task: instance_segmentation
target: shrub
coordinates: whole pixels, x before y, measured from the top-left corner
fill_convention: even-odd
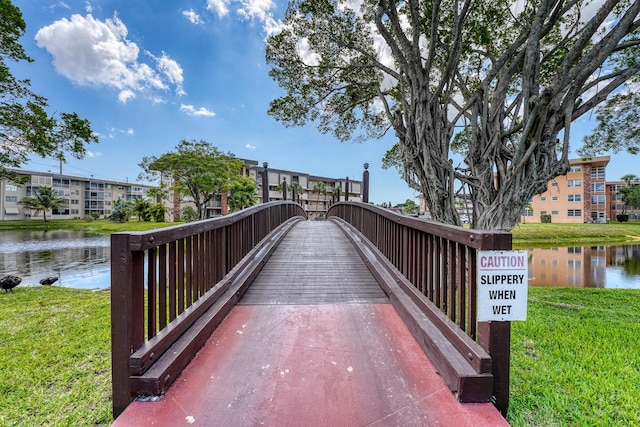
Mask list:
[[[616,215],[617,222],[628,222],[629,218],[629,215],[625,214],[620,214]]]
[[[190,222],[194,221],[198,219],[198,216],[195,210],[192,206],[186,206],[182,209],[181,214],[181,219],[185,222]]]
[[[117,210],[119,211],[115,211],[109,216],[109,220],[113,222],[119,223],[123,223],[128,221],[128,216],[126,212],[122,210]]]
[[[550,223],[552,222],[551,218],[552,218],[550,214],[542,214],[540,217],[541,223]]]

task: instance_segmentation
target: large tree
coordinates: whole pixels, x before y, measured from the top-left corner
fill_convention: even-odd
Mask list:
[[[9,70],[6,60],[31,62],[32,60],[25,52],[23,47],[19,42],[19,38],[24,34],[26,27],[21,11],[8,0],[0,0],[0,178],[6,178],[18,182],[22,181],[17,173],[7,170],[11,168],[17,168],[27,161],[29,155],[36,154],[43,157],[52,156],[64,161],[66,152],[78,158],[82,158],[86,151],[85,144],[98,141],[97,136],[92,132],[89,121],[81,118],[75,113],[61,113],[57,115],[50,115],[47,111],[48,105],[46,99],[33,93],[30,89],[30,80],[17,80]]]
[[[257,192],[256,181],[252,177],[246,176],[237,176],[232,179],[232,181],[227,199],[230,212],[235,212],[253,206],[257,203]]]
[[[483,229],[511,230],[532,197],[545,190],[549,180],[568,171],[572,122],[600,105],[612,107],[606,100],[622,96],[638,99],[627,85],[637,80],[640,69],[639,1],[587,0],[425,0],[379,1],[291,0],[280,32],[268,39],[266,58],[272,68],[269,73],[287,93],[271,103],[269,113],[288,126],[316,122],[322,132],[331,132],[340,139],[380,137],[393,130],[398,143],[387,152],[387,165],[397,165],[408,185],[422,193],[435,220],[460,225],[460,218],[455,206],[455,194],[464,190],[473,203],[472,227]],[[452,153],[455,148],[463,160],[454,164]]]
[[[171,178],[174,191],[178,191],[183,198],[187,198],[195,204],[199,219],[204,219],[206,215],[206,204],[216,196],[229,191],[234,178],[241,175],[243,162],[230,153],[225,154],[216,147],[205,141],[182,140],[173,150],[158,157],[154,156],[144,157],[139,166],[145,171],[140,174],[140,179],[157,179],[163,176]]]

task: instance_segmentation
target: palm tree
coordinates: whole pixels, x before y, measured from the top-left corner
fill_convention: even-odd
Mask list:
[[[304,191],[305,191],[303,187],[297,182],[292,182],[290,185],[290,187],[293,193],[294,193],[298,196],[301,196]]]
[[[319,215],[320,208],[319,207],[319,200],[321,192],[322,194],[326,193],[326,184],[323,182],[318,182],[314,184],[313,188],[313,192],[317,192],[317,202],[316,207],[317,215]]]
[[[34,211],[35,211],[34,217],[41,210],[43,213],[44,222],[48,222],[46,214],[48,210],[59,209],[65,207],[67,203],[66,199],[58,196],[56,192],[50,187],[34,187],[32,190],[34,197],[27,196],[22,198],[19,203],[25,207]]]

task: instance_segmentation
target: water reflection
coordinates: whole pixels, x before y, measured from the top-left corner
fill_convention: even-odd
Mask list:
[[[22,285],[39,285],[40,280],[49,276],[56,276],[60,278],[54,285],[67,287],[92,289],[97,288],[105,288],[110,286],[110,257],[109,236],[94,235],[81,231],[55,230],[57,231],[0,231],[0,277],[10,274],[22,277]]]
[[[110,286],[110,236],[94,235],[80,231],[0,231],[0,277],[11,274],[22,277],[22,285],[39,285],[40,280],[49,276],[59,276],[56,286],[91,289],[98,288],[106,288]],[[579,246],[544,249],[529,249],[529,284],[533,286],[572,287],[640,288],[640,244],[583,247]]]
[[[534,286],[563,287],[612,288],[631,288],[640,289],[640,244],[630,244],[628,245],[590,246],[583,247],[579,246],[544,249],[529,249],[529,285]]]

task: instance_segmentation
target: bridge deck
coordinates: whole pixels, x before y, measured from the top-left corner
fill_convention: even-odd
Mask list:
[[[116,421],[113,426],[172,425],[231,426],[275,425],[282,426],[362,426],[366,425],[441,426],[493,426],[508,425],[492,404],[460,404],[453,396],[347,240],[331,221],[301,223],[293,229],[281,244],[241,301],[224,320],[166,395],[156,401],[134,401]]]

